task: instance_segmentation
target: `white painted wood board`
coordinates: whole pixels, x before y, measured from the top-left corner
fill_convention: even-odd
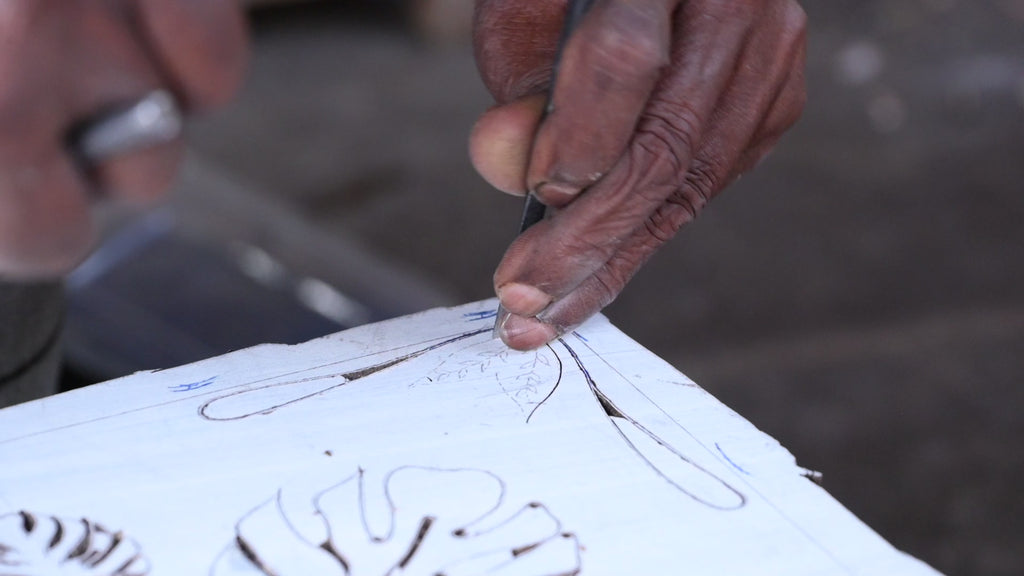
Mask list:
[[[662,574],[711,575],[934,575],[934,569],[894,549],[810,480],[783,447],[599,316],[564,338],[535,352],[512,352],[490,336],[496,302],[489,300],[360,327],[295,346],[264,345],[174,369],[139,374],[0,411],[0,574],[210,574],[495,575],[506,576]]]

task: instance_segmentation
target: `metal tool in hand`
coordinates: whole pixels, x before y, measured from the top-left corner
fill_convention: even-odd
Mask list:
[[[557,47],[550,83],[550,87],[541,121],[542,122],[553,109],[554,104],[553,100],[555,87],[564,50],[573,33],[578,27],[596,0],[570,0]],[[520,235],[529,228],[544,219],[547,208],[532,191],[528,191],[525,200],[519,232]],[[497,337],[505,312],[504,308],[499,305],[494,331],[494,335]]]
[[[184,117],[172,94],[165,90],[154,90],[134,103],[102,113],[95,118],[85,121],[73,129],[69,138],[70,151],[77,161],[86,167],[92,166],[106,159],[173,141],[181,135],[184,122]]]

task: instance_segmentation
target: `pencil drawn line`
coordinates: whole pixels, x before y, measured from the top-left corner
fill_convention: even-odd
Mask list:
[[[267,576],[276,576],[276,572],[272,570],[267,566],[254,549],[241,534],[241,527],[242,523],[270,501],[269,500],[255,507],[249,511],[238,520],[235,525],[235,542],[246,559],[250,561],[255,567]]]
[[[0,570],[0,574],[11,576],[47,576],[59,573],[103,574],[113,576],[144,576],[150,572],[149,562],[142,554],[138,543],[119,532],[113,532],[99,524],[85,518],[66,519],[48,515],[49,533],[32,513],[23,510],[12,514],[0,515],[0,567],[11,567],[15,569],[14,573]]]
[[[199,416],[210,421],[231,421],[244,419],[257,415],[268,415],[280,409],[326,393],[343,386],[421,356],[439,348],[489,331],[489,329],[482,329],[459,335],[429,346],[380,363],[356,370],[272,383],[236,391],[216,397],[203,403],[198,410]],[[228,399],[236,399],[241,396],[253,394],[257,395],[269,389],[322,380],[333,380],[340,377],[342,381],[261,409],[228,416],[217,416],[210,414],[211,406]]]
[[[563,372],[563,363],[560,357],[551,346],[550,344],[546,344],[546,347],[551,351],[558,363],[558,374],[555,383],[547,394],[531,411],[526,419],[526,423],[529,423],[539,408],[547,402],[554,394],[562,380]]]
[[[620,377],[620,379],[628,384],[635,392],[641,396],[680,429],[686,433],[692,440],[704,448],[710,455],[714,455],[712,451],[684,425],[649,396],[620,371],[595,350],[585,339],[581,339],[585,347],[599,359],[603,364]],[[575,331],[573,336],[581,337]]]
[[[316,514],[325,528],[326,534],[326,539],[320,544],[320,548],[336,560],[341,566],[346,574],[349,574],[351,570],[351,565],[347,558],[338,550],[334,542],[333,526],[327,521],[327,517],[321,505],[321,500],[324,495],[335,488],[345,484],[350,481],[355,476],[353,475],[336,484],[330,486],[314,495],[313,502],[313,506]],[[360,467],[358,472],[360,484],[362,481],[362,477],[363,471]],[[292,526],[293,533],[296,532]]]
[[[737,480],[745,486],[751,492],[755,494],[809,542],[832,560],[844,572],[850,574],[855,573],[852,569],[835,555],[833,551],[822,543],[770,499],[765,496],[754,484],[742,476],[736,476]],[[580,338],[586,347],[608,367],[628,383],[642,395],[650,399],[616,368],[612,365],[587,343],[586,339]],[[689,430],[671,415],[651,400],[654,405],[669,419],[710,453],[710,449],[699,439],[694,436]],[[573,332],[574,336],[581,337],[577,333]]]
[[[275,565],[272,556],[263,555],[258,541],[246,536],[247,525],[260,512],[263,528],[276,518],[280,525],[311,549],[332,555],[344,575],[374,572],[370,565],[391,566],[382,572],[386,576],[409,573],[443,576],[453,568],[469,568],[458,573],[488,574],[506,569],[511,564],[546,549],[556,553],[537,557],[546,565],[545,573],[557,576],[576,576],[582,568],[581,545],[575,534],[563,531],[561,522],[543,503],[531,502],[505,518],[498,515],[506,499],[507,488],[503,480],[489,471],[469,468],[439,468],[419,466],[402,466],[389,471],[381,481],[388,514],[388,527],[383,537],[374,533],[368,523],[368,496],[364,489],[365,471],[360,467],[356,473],[314,494],[312,502],[315,515],[323,525],[326,535],[324,542],[316,545],[298,531],[282,503],[281,489],[272,497],[246,512],[235,524],[233,543],[218,553],[210,570],[210,575],[239,574],[239,561],[265,576],[277,576],[280,570],[308,570],[310,566],[298,566],[302,557],[288,554]],[[342,555],[334,539],[334,522],[354,521],[352,517],[333,518],[324,508],[321,501],[326,495],[353,483],[357,482],[358,514],[365,539],[355,538],[345,544],[350,554]],[[458,485],[459,481],[487,479],[497,491],[493,496],[484,496],[484,502],[494,500],[483,512],[473,511],[470,519],[445,532],[437,532],[436,528],[474,505],[461,501],[462,490],[449,491],[447,500],[437,501],[438,494],[431,492],[429,478],[451,478],[458,488],[483,487],[473,483]],[[430,502],[433,507],[421,514],[407,492],[402,498],[403,507],[396,506],[395,479],[398,474],[413,472],[427,476],[415,476],[416,496]],[[405,525],[415,522],[416,527],[407,544],[396,540],[396,527],[403,510],[417,518],[406,518]],[[536,512],[552,528],[544,535],[524,536],[531,532],[528,515]],[[264,541],[282,545],[281,536],[269,531],[261,535]],[[559,541],[569,543],[569,549],[553,548]],[[429,564],[441,561],[441,566],[428,571]],[[483,536],[498,536],[499,540],[492,542]],[[274,509],[277,513],[269,517],[265,513]],[[432,552],[423,552],[426,547],[433,547]],[[314,558],[306,557],[305,562],[314,562]],[[236,562],[226,561],[231,554]],[[258,531],[251,534],[259,539]]]
[[[580,370],[596,400],[603,410],[606,416],[627,446],[659,476],[671,485],[697,502],[717,510],[734,510],[744,507],[746,503],[746,496],[723,479],[694,461],[637,420],[623,412],[600,388],[576,352],[564,339],[560,338],[559,342],[568,352]],[[711,479],[736,498],[732,504],[722,504],[711,501],[679,483],[650,459],[630,438],[623,428],[624,423],[630,425],[680,460]],[[658,405],[645,396],[644,397],[657,407]]]
[[[316,547],[317,545],[307,539],[302,533],[298,531],[284,511],[284,507],[282,501],[282,490],[280,487],[277,491],[274,499],[276,508],[278,512],[290,531],[306,544],[310,546]]]
[[[437,519],[433,516],[426,516],[421,519],[420,525],[408,550],[402,557],[397,564],[397,568],[402,569],[406,568],[422,545],[427,533],[432,525]],[[394,570],[387,572],[390,574]]]
[[[471,334],[461,333],[430,338],[423,341],[411,344],[404,344],[383,350],[379,350],[330,362],[258,379],[207,393],[212,394],[219,393],[240,388],[245,388],[265,382],[274,381],[343,364],[348,364],[361,359],[374,357],[409,348],[413,346],[422,345],[436,341],[448,342],[455,338],[466,337],[486,332],[486,329],[481,329]]]
[[[53,535],[47,546],[47,550],[52,550],[60,543],[63,537],[64,528],[60,519],[52,516],[51,519],[54,523],[55,527]]]
[[[383,541],[389,540],[393,535],[395,527],[394,518],[397,509],[391,487],[393,475],[408,470],[426,470],[434,472],[445,473],[475,472],[484,474],[494,480],[499,488],[499,495],[494,505],[466,524],[454,530],[456,536],[466,535],[471,527],[481,522],[493,514],[504,504],[504,500],[507,489],[505,482],[499,477],[493,473],[485,470],[465,469],[450,469],[415,466],[402,466],[389,472],[383,481],[385,497],[391,514],[389,528],[386,536],[378,540]],[[370,533],[369,528],[366,533]]]
[[[375,535],[369,525],[368,518],[369,514],[366,508],[366,497],[364,481],[365,472],[361,466],[358,470],[358,482],[357,491],[359,502],[360,519],[365,534],[374,542],[379,543],[390,539],[393,529],[393,524],[389,524],[389,527],[385,537]],[[393,503],[388,499],[389,509],[389,514],[393,515],[395,511]],[[340,487],[340,484],[334,487]]]
[[[328,367],[382,354],[411,347],[408,343],[388,349],[372,352],[340,360],[266,377],[260,379],[197,394],[184,396],[164,401],[91,418],[76,422],[72,422],[13,437],[0,439],[0,445],[8,444],[35,437],[88,425],[128,415],[164,407],[185,402],[192,402],[199,398],[223,393],[229,390],[252,387],[252,385],[324,369]],[[418,344],[422,344],[435,340],[447,340],[453,336],[443,336],[429,339]],[[491,331],[489,329],[481,329],[472,335]],[[159,373],[164,370],[154,370]]]
[[[572,357],[584,378],[591,393],[627,447],[658,475],[671,485],[696,501],[716,509],[729,510],[744,507],[746,497],[727,482],[694,461],[635,418],[625,413],[595,380],[574,349],[563,338],[558,341]],[[273,383],[234,392],[208,400],[199,409],[200,416],[211,421],[224,421],[239,420],[259,414],[270,414],[281,408],[305,401],[443,347],[486,332],[482,329],[446,339],[421,349],[362,368],[343,373],[335,373]],[[645,450],[638,446],[625,427],[630,427],[655,443],[681,462],[711,479],[729,494],[727,503],[713,501],[702,496],[656,464]],[[273,404],[226,415],[211,414],[211,408],[223,401],[250,394],[258,396],[270,389],[318,381],[327,379],[333,383]],[[549,345],[548,349],[554,356],[558,364],[558,371],[552,388],[527,416],[526,423],[530,423],[536,413],[556,392],[564,375],[564,364],[559,354]],[[503,351],[494,356],[484,356],[485,360],[468,360],[460,362],[453,369],[460,379],[466,378],[470,365],[484,371],[493,358],[507,361]],[[612,367],[614,371],[648,402],[667,415],[661,407]],[[519,368],[533,373],[541,359],[536,355],[531,363],[524,364]],[[498,377],[499,387],[511,397],[502,380]],[[670,420],[692,437],[688,431],[669,415]],[[584,346],[594,352],[588,343],[581,340]],[[443,379],[446,372],[438,375],[439,380]],[[382,538],[390,538],[390,532]],[[533,388],[528,379],[528,388]]]
[[[494,308],[488,310],[475,312],[465,313],[464,312],[463,317],[467,319],[467,321],[478,321],[491,318],[496,318],[497,314],[497,310]]]
[[[187,392],[203,388],[212,384],[218,379],[215,375],[204,380],[190,383],[177,385],[168,387],[169,390],[176,393]]]
[[[477,537],[486,535],[503,529],[507,526],[511,526],[521,518],[535,510],[541,511],[546,519],[550,520],[554,528],[546,535],[536,540],[512,549],[510,556],[492,566],[491,571],[501,570],[516,560],[549,544],[559,539],[571,540],[574,558],[573,567],[566,571],[555,573],[550,576],[574,576],[580,573],[582,569],[582,547],[575,533],[563,531],[561,521],[543,504],[539,502],[530,502],[522,507],[515,513],[492,527],[479,531],[472,535]],[[443,576],[447,569],[458,565],[475,561],[495,554],[495,550],[487,550],[455,562],[445,565],[438,573]],[[469,536],[463,531],[457,531],[452,534],[459,537]]]
[[[718,451],[725,460],[737,470],[745,475],[750,476],[751,474],[747,471],[741,467],[728,456],[721,447],[718,442],[715,442],[715,446]]]

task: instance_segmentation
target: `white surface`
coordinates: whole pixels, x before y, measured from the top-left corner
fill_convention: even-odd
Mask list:
[[[23,561],[19,574],[90,573],[88,560],[110,547],[110,537],[88,541],[89,552],[63,563],[87,521],[126,534],[118,553],[137,545],[145,556],[131,567],[149,566],[153,575],[216,574],[346,574],[341,558],[352,574],[465,575],[497,574],[501,576],[663,574],[712,575],[935,574],[933,569],[895,550],[807,478],[785,449],[599,316],[551,347],[528,353],[512,352],[490,337],[495,301],[484,301],[358,328],[296,346],[265,345],[167,371],[144,373],[0,411],[0,563]],[[56,523],[51,517],[64,518],[64,542],[48,551]],[[21,510],[30,511],[36,524],[29,534]]]

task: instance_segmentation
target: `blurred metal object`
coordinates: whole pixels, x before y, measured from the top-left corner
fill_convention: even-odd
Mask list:
[[[165,90],[154,90],[136,102],[124,108],[118,108],[87,121],[73,130],[70,143],[73,155],[88,164],[100,162],[108,158],[170,142],[181,136],[184,120],[183,115],[172,94]]]

